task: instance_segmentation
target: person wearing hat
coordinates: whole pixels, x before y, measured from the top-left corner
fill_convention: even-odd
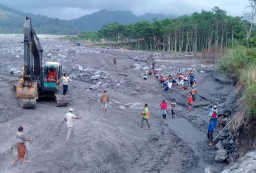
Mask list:
[[[217,106],[215,105],[214,104],[212,116],[214,124],[215,124],[215,127],[217,127]]]
[[[24,130],[22,126],[21,126],[19,127],[18,128],[18,132],[16,133],[17,143],[17,150],[18,154],[16,159],[13,161],[12,162],[12,166],[14,166],[17,161],[22,160],[23,160],[23,163],[27,163],[30,161],[26,160],[25,159],[26,155],[27,157],[27,149],[25,143],[26,142],[32,142],[32,140],[26,137],[24,133]]]
[[[211,119],[213,112],[213,107],[214,106],[210,105],[208,110],[208,114],[209,120]]]
[[[80,119],[79,117],[73,114],[73,108],[69,108],[69,112],[67,113],[66,114],[64,118],[64,121],[65,119],[67,125],[68,131],[66,138],[66,142],[69,142],[70,135],[73,134],[75,137],[76,133],[75,135],[73,127],[74,127],[73,123],[74,125],[73,120],[76,119]]]

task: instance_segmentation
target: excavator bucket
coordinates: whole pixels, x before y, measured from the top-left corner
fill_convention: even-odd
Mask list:
[[[57,107],[63,106],[67,106],[68,104],[69,99],[68,96],[64,95],[59,95],[55,94],[56,104]]]
[[[18,81],[20,82],[16,85],[16,96],[21,107],[26,108],[34,108],[36,104],[36,100],[38,99],[37,84],[37,82],[31,83],[31,85],[29,86],[23,86],[22,81]]]

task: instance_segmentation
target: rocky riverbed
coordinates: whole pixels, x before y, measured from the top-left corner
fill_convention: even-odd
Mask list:
[[[216,146],[208,146],[207,132],[208,120],[207,110],[210,104],[218,104],[218,111],[223,114],[225,110],[232,109],[236,103],[237,95],[230,79],[216,72],[213,64],[206,64],[203,60],[191,55],[173,54],[162,52],[152,52],[98,47],[83,43],[79,46],[72,42],[64,39],[48,36],[39,36],[43,49],[43,61],[55,61],[63,63],[63,71],[69,74],[72,79],[69,89],[70,102],[68,107],[56,107],[54,101],[39,100],[35,109],[23,109],[19,107],[12,86],[18,81],[23,60],[23,39],[21,35],[0,35],[0,42],[0,100],[0,171],[6,173],[18,173],[61,172],[65,173],[78,172],[132,172],[200,173],[210,169],[220,173],[227,164],[226,161],[229,155],[222,143],[218,145],[224,154],[225,159],[216,161]],[[163,87],[154,76],[150,76],[145,82],[142,77],[151,67],[152,61],[156,61],[156,67],[163,75],[176,75],[179,70],[187,74],[193,68],[197,82],[198,95],[192,112],[187,112],[187,96],[190,89],[183,91],[179,88],[174,88],[169,91],[166,97],[163,91]],[[11,161],[16,157],[15,142],[15,134],[19,125],[24,125],[26,133],[33,138],[33,143],[27,145],[29,152],[30,163],[23,165],[19,163],[15,167],[11,167]],[[67,130],[63,122],[63,118],[69,107],[74,108],[76,114],[83,118],[75,122],[75,130],[77,135],[70,144],[65,142]],[[177,99],[177,112],[175,120],[169,114],[166,121],[162,119],[159,105],[162,100],[166,98],[169,108],[171,98]],[[146,102],[151,112],[151,130],[141,129],[139,125],[141,119],[140,114]],[[104,88],[110,92],[110,103],[108,112],[103,115],[99,101],[100,95]],[[114,67],[113,58],[117,56],[117,65]]]

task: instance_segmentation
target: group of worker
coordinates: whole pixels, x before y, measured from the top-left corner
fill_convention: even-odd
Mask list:
[[[208,139],[210,140],[209,145],[213,145],[214,144],[213,137],[213,136],[215,129],[219,129],[220,131],[220,129],[225,127],[227,123],[227,119],[225,115],[223,115],[219,117],[218,118],[218,114],[217,105],[212,106],[212,104],[209,108],[208,112],[209,120],[210,121],[208,127]]]
[[[17,141],[17,149],[18,153],[17,158],[13,161],[12,162],[13,167],[18,160],[23,160],[23,163],[28,163],[28,160],[25,159],[28,151],[26,147],[25,142],[32,142],[32,140],[31,139],[26,137],[24,133],[24,127],[20,126],[16,135]],[[71,107],[68,112],[65,116],[64,119],[66,123],[68,130],[66,138],[66,142],[70,142],[70,137],[71,135],[75,136],[76,135],[74,131],[74,119],[78,119],[82,118],[78,116],[73,113],[74,110]],[[192,111],[192,105],[194,100],[195,102],[195,96],[197,92],[194,87],[194,76],[193,72],[190,72],[190,82],[185,85],[190,85],[192,88],[191,92],[189,93],[188,102],[189,111]],[[150,117],[150,113],[149,109],[148,104],[144,104],[144,108],[142,112],[141,113],[142,117],[140,125],[142,129],[144,125],[144,122],[146,122],[148,129],[149,130],[150,130],[150,126],[149,121]],[[109,101],[109,95],[107,90],[104,90],[101,96],[100,100],[102,108],[102,112],[105,113],[107,110],[108,105]],[[65,95],[68,90],[68,84],[71,80],[68,76],[66,72],[63,77],[56,81],[58,83],[61,79],[63,82],[63,95]],[[164,99],[160,104],[161,111],[163,119],[166,119],[168,105]],[[211,118],[211,122],[209,126],[209,137],[212,142],[212,128],[216,126],[216,120],[213,118]],[[175,118],[175,116],[176,100],[173,98],[170,104],[172,118]],[[183,85],[178,84],[174,78],[170,77],[169,79],[174,87],[175,86],[179,86],[183,89]],[[184,74],[180,73],[177,75],[180,84],[180,81],[184,80]],[[156,69],[155,68],[155,61],[152,65],[152,70]],[[114,65],[116,65],[116,56],[114,59]],[[214,113],[212,116],[216,118]],[[146,80],[147,76],[143,78]],[[213,108],[213,113],[215,110],[215,108]],[[51,75],[53,75],[53,72],[51,72]]]

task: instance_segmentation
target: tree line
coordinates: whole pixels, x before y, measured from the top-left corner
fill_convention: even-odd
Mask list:
[[[201,12],[194,12],[191,16],[186,15],[176,18],[169,18],[161,20],[155,20],[152,22],[145,21],[127,25],[124,25],[116,23],[112,23],[105,25],[97,32],[83,32],[78,35],[79,38],[94,40],[106,40],[121,44],[138,49],[151,50],[158,50],[178,52],[195,52],[208,50],[212,48],[218,48],[222,49],[226,47],[232,47],[233,45],[238,43],[248,45],[246,46],[256,45],[256,39],[254,31],[250,29],[251,23],[241,17],[234,17],[227,15],[227,12],[215,6],[211,11],[202,10]],[[249,32],[251,32],[251,37],[247,38]]]

